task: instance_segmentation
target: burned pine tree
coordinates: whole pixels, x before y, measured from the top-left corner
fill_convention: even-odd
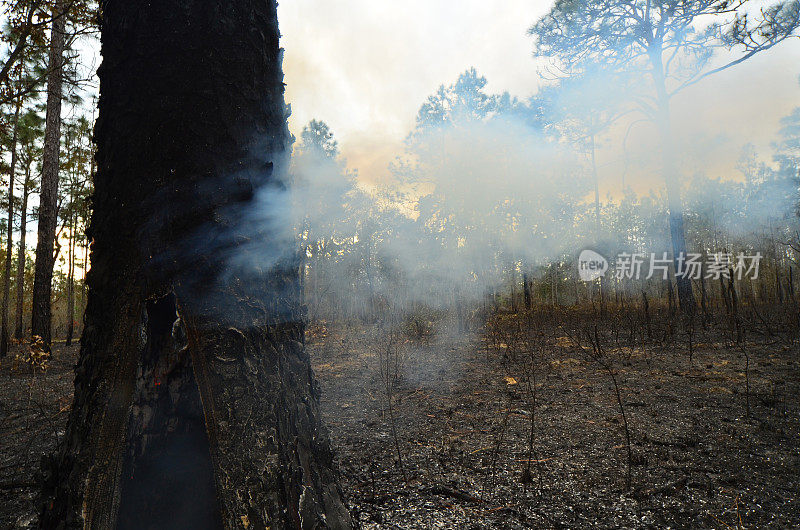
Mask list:
[[[336,480],[328,437],[319,419],[318,396],[305,349],[298,285],[297,257],[280,215],[288,140],[275,1],[168,0],[149,3],[102,1],[102,51],[100,111],[95,133],[98,152],[90,236],[92,248],[88,303],[75,384],[75,396],[65,437],[53,461],[45,465],[41,526],[47,528],[351,528]]]

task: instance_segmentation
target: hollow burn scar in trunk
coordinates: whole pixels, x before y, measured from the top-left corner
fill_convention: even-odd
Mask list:
[[[209,530],[223,528],[215,491],[212,462],[199,392],[186,344],[185,331],[178,315],[175,294],[171,293],[161,298],[148,301],[144,318],[146,341],[137,370],[133,401],[128,422],[123,468],[120,483],[120,504],[116,526],[118,530],[169,529]]]

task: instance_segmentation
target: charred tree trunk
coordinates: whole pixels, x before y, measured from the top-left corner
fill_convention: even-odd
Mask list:
[[[532,307],[531,287],[528,275],[529,274],[525,273],[524,272],[523,276],[524,302],[526,311],[530,311]]]
[[[645,317],[645,321],[648,339],[649,341],[652,337],[651,321],[649,309],[649,302],[645,291],[643,289],[642,292],[643,310]]]
[[[533,301],[531,298],[531,283],[527,273],[522,274],[522,286],[524,290],[525,302],[525,310],[530,311],[533,306]]]
[[[66,17],[63,0],[55,3],[48,63],[46,120],[42,164],[42,170],[34,283],[33,294],[31,331],[32,335],[41,337],[49,351],[51,338],[51,299],[53,268],[55,260],[54,248],[58,211],[59,157],[60,146],[61,112]]]
[[[724,277],[720,275],[719,279],[721,296],[725,305],[726,310],[726,314],[730,314],[731,310],[731,303],[730,296],[724,281]]]
[[[670,315],[674,317],[674,310],[675,312],[674,305],[674,289],[671,278],[667,278],[667,284],[668,306]]]
[[[282,176],[288,166],[288,142],[275,1],[164,0],[145,4],[107,0],[102,3],[102,51],[100,113],[95,132],[98,165],[89,238],[93,241],[88,299],[73,404],[63,444],[51,466],[46,466],[41,525],[45,528],[223,528],[227,529],[346,528],[353,526],[337,485],[328,436],[319,419],[318,394],[305,348],[295,241],[274,207],[284,196]]]
[[[0,357],[4,357],[8,354],[9,340],[9,322],[8,318],[10,294],[11,272],[13,249],[13,228],[14,206],[14,183],[17,160],[17,144],[19,117],[21,106],[21,99],[18,99],[15,109],[11,147],[11,162],[9,172],[9,182],[8,201],[7,234],[3,292],[2,303],[2,322],[0,332]]]
[[[684,233],[684,223],[682,210],[678,198],[678,203],[674,204],[672,198],[670,201],[669,225],[673,247],[673,256],[688,256]],[[675,275],[679,304],[682,312],[688,315],[694,314],[696,305],[690,277]],[[674,197],[680,194],[676,189],[671,195]],[[674,270],[677,270],[678,264],[676,260]]]
[[[24,309],[24,291],[26,260],[27,209],[30,190],[30,165],[26,169],[25,180],[23,184],[23,188],[22,203],[20,209],[20,238],[18,246],[17,263],[17,270],[15,286],[16,291],[15,295],[16,299],[15,320],[15,338],[20,341],[24,335],[23,317]]]
[[[738,297],[734,281],[734,274],[733,269],[729,269],[728,280],[728,287],[731,303],[731,328],[735,331],[737,344],[742,343],[742,330],[741,321],[738,308]]]
[[[669,213],[668,218],[669,228],[672,244],[675,277],[680,308],[684,314],[693,315],[696,308],[691,281],[686,275],[677,276],[681,256],[685,259],[688,255],[685,237],[684,219],[677,166],[675,162],[676,156],[674,145],[670,112],[670,96],[667,91],[660,43],[654,43],[650,53],[650,58],[653,65],[652,73],[657,91],[657,111],[656,121],[660,134],[662,145],[662,170],[666,188]]]
[[[705,277],[705,274],[700,274],[701,297],[702,319],[703,328],[705,329],[707,325],[709,317],[708,316],[708,295]],[[704,257],[704,264],[705,262],[705,255]]]

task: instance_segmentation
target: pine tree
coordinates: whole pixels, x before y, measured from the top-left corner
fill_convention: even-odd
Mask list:
[[[252,213],[282,194],[288,147],[287,109],[284,103],[276,3],[248,0],[213,3],[186,0],[141,3],[108,1],[102,5],[102,53],[95,186],[91,226],[92,264],[74,399],[63,444],[47,475],[41,525],[46,528],[351,528],[337,485],[328,437],[319,420],[318,395],[304,346],[304,327],[299,299],[297,253],[286,239],[276,237],[285,227],[259,221]]]

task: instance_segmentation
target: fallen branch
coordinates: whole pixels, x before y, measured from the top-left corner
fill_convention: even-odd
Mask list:
[[[446,496],[467,502],[479,503],[483,503],[484,501],[467,493],[440,485],[436,485],[421,491],[429,494]]]
[[[37,483],[30,481],[11,481],[13,482],[0,483],[0,490],[28,489],[33,489],[39,487]]]

